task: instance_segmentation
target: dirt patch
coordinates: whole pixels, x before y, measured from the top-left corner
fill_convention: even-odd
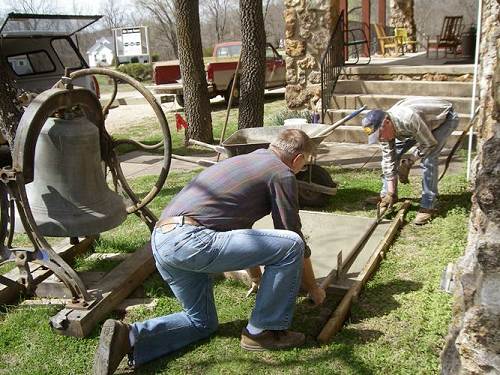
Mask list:
[[[152,121],[156,122],[156,116],[152,108],[149,104],[137,104],[135,105],[121,105],[110,110],[105,122],[106,128],[108,132],[112,133],[146,121]],[[162,106],[165,113],[171,109]]]

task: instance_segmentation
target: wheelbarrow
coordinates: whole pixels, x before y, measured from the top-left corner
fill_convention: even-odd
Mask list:
[[[305,132],[317,146],[339,126],[356,116],[364,110],[365,105],[332,125],[318,124],[303,124],[240,129],[234,133],[218,146],[194,140],[189,140],[189,143],[207,148],[229,157],[250,153],[258,149],[267,148],[272,141],[285,129],[299,129]],[[335,195],[337,191],[337,184],[326,170],[313,162],[307,165],[307,169],[297,174],[296,176],[299,188],[299,203],[301,207],[322,207],[327,203],[329,196]],[[202,166],[210,166],[217,162],[206,160],[200,160],[195,162]],[[173,158],[185,161],[193,162],[193,160],[173,155]]]

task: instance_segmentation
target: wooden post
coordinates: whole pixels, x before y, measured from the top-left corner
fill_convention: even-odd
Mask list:
[[[349,0],[340,0],[339,3],[339,15],[343,10],[344,14],[344,31],[348,30],[348,17],[349,3],[348,5]],[[349,51],[347,46],[346,45],[344,52],[345,57],[348,58],[349,54]],[[344,32],[344,37],[346,44],[348,36],[347,33]]]
[[[363,50],[364,56],[366,57],[370,56],[371,39],[370,32],[370,24],[371,12],[370,5],[371,1],[369,0],[362,0],[362,28],[366,36],[367,40],[368,43],[364,45]]]
[[[378,23],[381,24],[385,29],[386,23],[386,0],[378,0],[378,7],[377,11],[378,15]]]
[[[121,263],[111,271],[100,281],[98,292],[102,293],[102,298],[95,303],[87,310],[67,308],[64,309],[50,319],[50,324],[55,332],[68,336],[85,337],[89,335],[94,327],[111,312],[133,291],[142,284],[147,277],[155,270],[155,263],[149,243],[136,251],[127,259]]]

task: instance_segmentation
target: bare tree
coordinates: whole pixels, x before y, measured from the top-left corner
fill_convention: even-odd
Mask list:
[[[26,13],[43,14],[47,14],[54,13],[56,9],[55,8],[55,2],[48,0],[9,0],[8,3],[12,11]]]
[[[157,33],[159,37],[166,40],[171,48],[173,53],[176,58],[178,57],[178,46],[176,28],[175,9],[173,0],[136,0],[136,6],[140,9],[146,12],[147,15],[152,18],[153,24],[159,29],[160,33]]]
[[[176,24],[179,48],[179,58],[182,78],[183,82],[185,109],[189,126],[186,133],[187,137],[209,143],[213,142],[212,120],[211,118],[209,97],[203,58],[201,38],[199,12],[199,4],[198,0],[175,0],[175,12]]]
[[[224,39],[226,28],[228,9],[230,5],[230,0],[205,0],[202,5],[202,9],[207,12],[210,16],[210,21],[215,27],[217,42],[222,42]]]
[[[100,10],[103,16],[103,20],[105,24],[107,29],[111,30],[115,28],[121,27],[125,25],[127,19],[125,11],[121,6],[119,0],[107,0],[103,2]]]
[[[242,40],[240,94],[240,105],[238,127],[239,129],[253,127],[263,127],[265,70],[266,66],[265,61],[265,44],[266,38],[265,34],[262,7],[262,2],[253,0],[240,0],[240,13]]]
[[[280,43],[280,40],[284,39],[284,33],[285,27],[283,14],[285,9],[283,1],[279,0],[266,0],[265,6],[264,17],[265,29],[267,38],[267,42],[272,43],[276,47],[278,47]]]

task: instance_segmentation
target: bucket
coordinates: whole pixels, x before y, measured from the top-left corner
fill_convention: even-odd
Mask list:
[[[285,119],[284,121],[284,125],[287,126],[294,126],[298,125],[307,124],[307,120],[304,118],[292,118],[288,119]]]

